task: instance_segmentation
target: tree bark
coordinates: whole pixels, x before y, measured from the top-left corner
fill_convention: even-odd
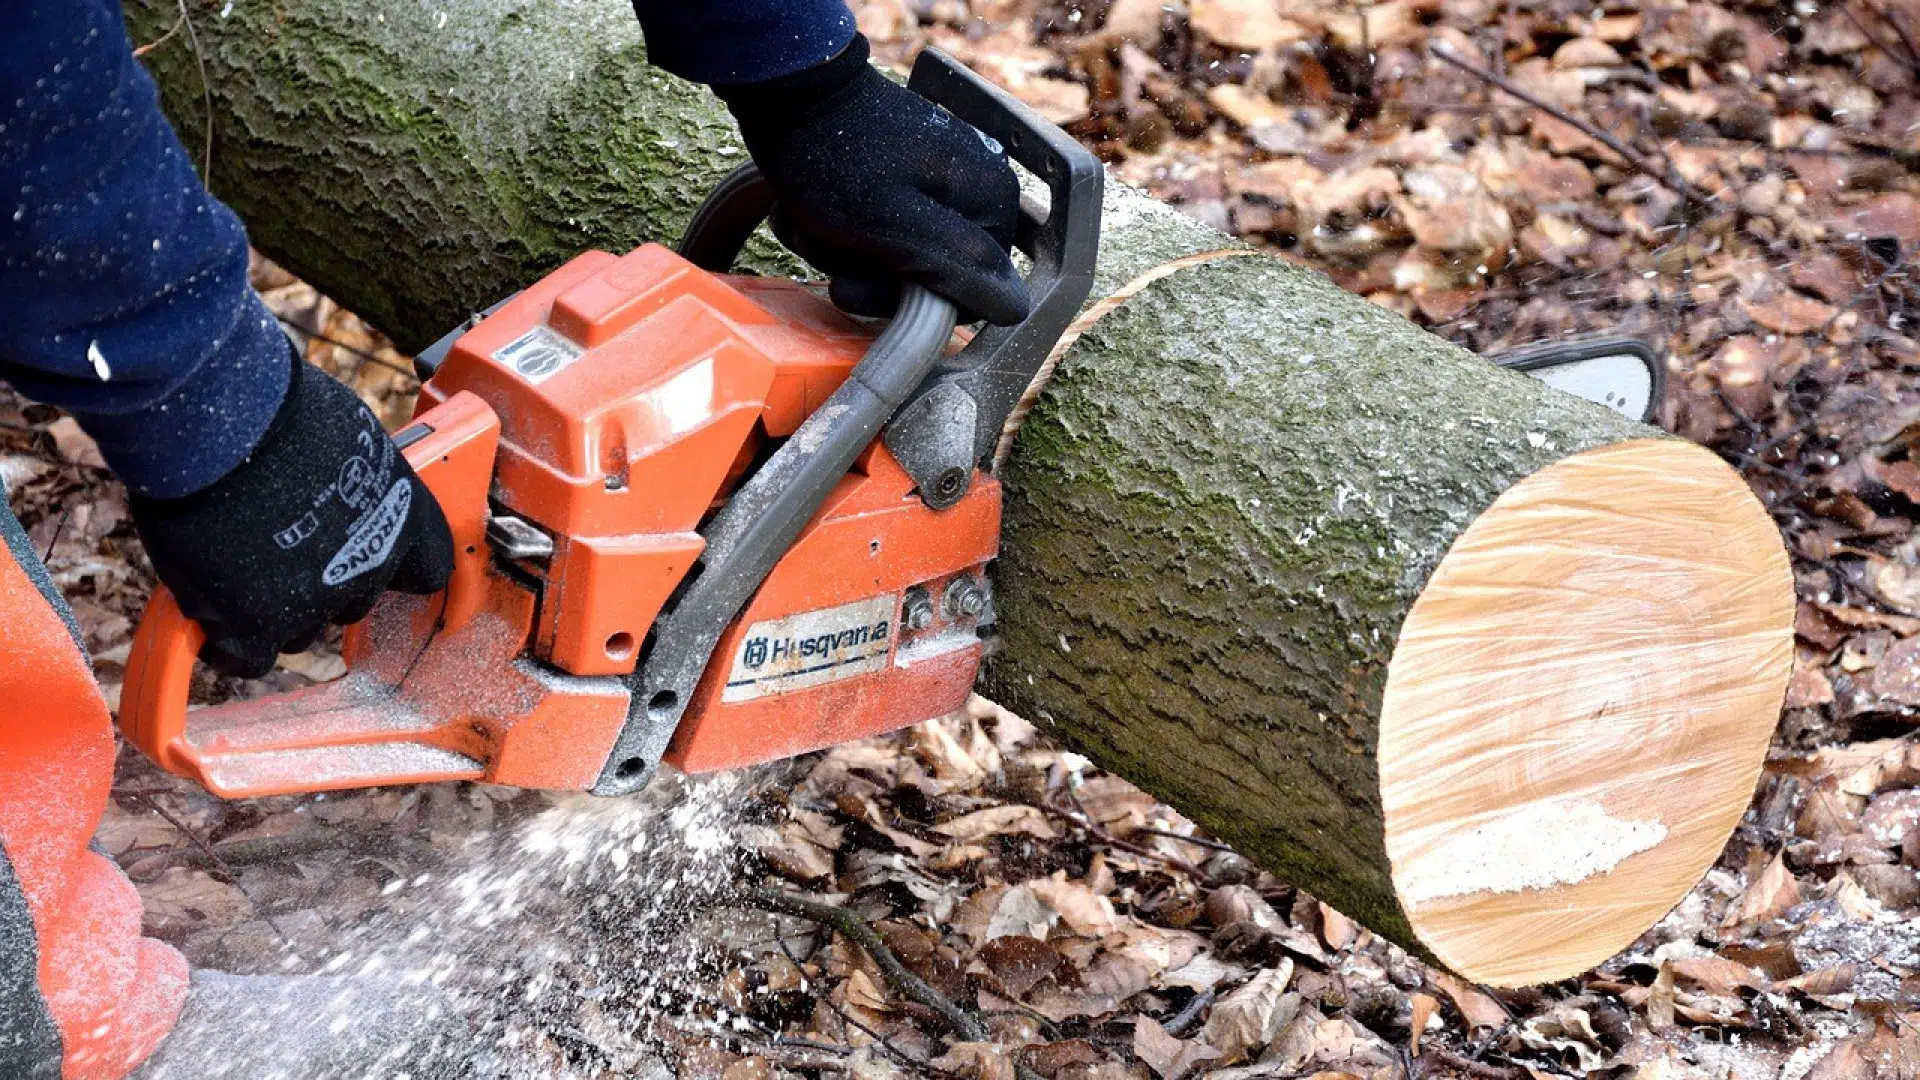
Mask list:
[[[1109,192],[1095,300],[1005,462],[1006,526],[995,586],[1002,646],[987,668],[985,690],[1388,938],[1482,980],[1513,983],[1572,975],[1634,939],[1710,866],[1750,794],[1788,675],[1792,594],[1777,536],[1737,476],[1698,450],[1492,366],[1301,269],[1237,246],[1140,194]],[[212,123],[211,186],[247,220],[257,247],[412,350],[587,247],[615,250],[676,236],[707,187],[744,157],[723,110],[703,91],[648,67],[630,9],[618,0],[470,0],[433,6],[217,0],[186,5],[193,26],[146,55],[184,142],[197,154]],[[1737,541],[1705,579],[1667,578],[1639,604],[1651,639],[1721,672],[1718,682],[1651,686],[1645,656],[1607,656],[1576,681],[1587,690],[1629,683],[1638,704],[1563,746],[1542,735],[1588,717],[1588,698],[1545,688],[1524,700],[1415,721],[1413,699],[1479,700],[1485,685],[1528,680],[1423,625],[1439,674],[1393,668],[1410,616],[1475,524],[1534,499],[1548,518],[1611,521],[1643,512],[1618,464],[1630,457],[1681,473],[1686,505],[1653,516],[1670,549]],[[1611,822],[1638,807],[1664,838],[1598,859],[1577,879],[1467,875],[1464,887],[1408,885],[1415,864],[1472,850],[1503,861],[1498,824],[1567,814],[1585,769],[1608,778],[1590,794]],[[1563,568],[1656,555],[1601,528],[1574,554],[1519,568],[1491,621],[1522,639],[1582,602]],[[1394,767],[1413,791],[1423,776],[1505,777],[1434,825],[1430,795],[1395,795]],[[156,41],[181,16],[172,2],[127,0],[134,41]],[[767,272],[794,273],[797,264],[762,239],[747,264]],[[1626,615],[1594,608],[1584,629],[1606,637]],[[1550,487],[1608,488],[1585,510]],[[1462,670],[1479,677],[1467,690],[1425,691]],[[1507,588],[1464,581],[1448,595]]]

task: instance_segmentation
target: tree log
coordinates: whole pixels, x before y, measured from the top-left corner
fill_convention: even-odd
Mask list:
[[[1509,985],[1565,977],[1604,959],[1653,924],[1711,865],[1751,794],[1789,675],[1793,599],[1786,557],[1769,517],[1738,476],[1709,453],[1489,365],[1303,270],[1237,246],[1138,193],[1111,192],[1095,295],[1002,468],[1009,499],[996,583],[1001,645],[985,673],[985,690],[1386,937],[1474,979]],[[647,67],[630,11],[621,0],[465,0],[445,5],[210,3],[189,3],[195,35],[177,34],[146,56],[189,148],[213,125],[211,179],[269,255],[412,349],[581,250],[674,237],[711,181],[743,158],[725,114],[704,92]],[[180,16],[171,1],[128,0],[135,41],[157,40]],[[795,264],[763,242],[751,265],[789,273]]]

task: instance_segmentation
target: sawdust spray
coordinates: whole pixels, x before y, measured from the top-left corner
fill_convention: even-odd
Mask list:
[[[464,841],[437,866],[398,865],[381,911],[342,931],[322,951],[286,952],[282,972],[339,976],[403,985],[450,1003],[473,1024],[471,1075],[488,1080],[553,1080],[672,1077],[661,1049],[669,1025],[680,1039],[726,1023],[703,989],[723,956],[702,920],[727,917],[711,900],[731,880],[737,823],[757,787],[753,773],[733,773],[698,779],[663,774],[642,793],[618,800],[550,793],[546,809]],[[286,1057],[265,1032],[261,1050],[284,1070]]]

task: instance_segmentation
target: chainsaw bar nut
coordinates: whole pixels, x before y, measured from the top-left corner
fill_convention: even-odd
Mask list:
[[[943,609],[949,617],[978,618],[986,609],[986,594],[981,585],[973,578],[964,575],[955,578],[949,583],[943,598]]]
[[[903,624],[909,632],[923,631],[931,625],[935,614],[931,600],[924,589],[917,587],[909,590],[904,599],[901,616]]]

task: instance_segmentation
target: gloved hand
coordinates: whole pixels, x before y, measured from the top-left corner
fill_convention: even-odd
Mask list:
[[[1024,320],[1031,301],[1008,256],[1018,216],[1019,187],[1002,147],[962,121],[871,68],[866,38],[857,36],[843,52],[820,66],[766,82],[714,88],[735,116],[751,156],[776,189],[772,231],[790,249],[833,279],[829,295],[838,306],[855,314],[885,316],[896,310],[901,280],[916,282],[951,300],[967,314],[1004,326]]]
[[[452,539],[442,511],[370,411],[352,392],[313,366],[294,358],[288,394],[254,451],[228,475],[201,491],[174,500],[132,496],[131,514],[159,577],[171,589],[185,614],[199,622],[208,634],[201,658],[226,674],[256,677],[271,669],[278,653],[304,650],[329,624],[358,622],[388,588],[424,594],[444,588],[452,570]]]

